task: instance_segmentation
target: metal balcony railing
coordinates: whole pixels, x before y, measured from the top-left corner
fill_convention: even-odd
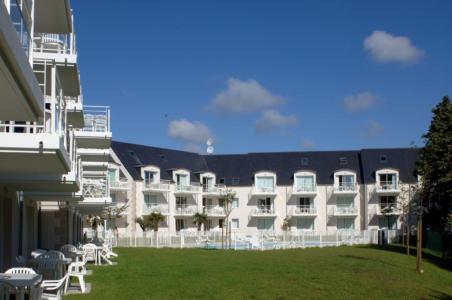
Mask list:
[[[85,126],[82,131],[89,132],[110,132],[110,106],[92,106],[84,105],[84,118]]]
[[[150,206],[145,205],[143,209],[143,214],[148,214],[155,213],[168,214],[169,211],[168,206],[169,205],[161,205],[157,204],[155,205],[148,205]]]
[[[356,183],[340,183],[334,187],[335,191],[340,192],[355,192],[357,191],[357,187]]]
[[[170,190],[170,181],[162,180],[159,182],[145,182],[144,185],[144,189],[155,190],[161,190],[166,191]]]
[[[197,211],[197,206],[184,204],[177,204],[175,208],[175,214],[178,215],[194,215],[198,210]]]
[[[253,185],[252,189],[252,193],[259,194],[271,194],[275,193],[275,187],[261,187],[254,185]]]
[[[128,187],[128,182],[126,181],[120,180],[110,181],[110,188],[113,189],[127,189]]]
[[[207,214],[208,215],[221,215],[219,216],[225,215],[225,212],[224,207],[222,207],[218,205],[207,205],[203,207],[203,213]]]
[[[42,33],[35,33],[33,40],[34,43],[33,48],[33,52],[48,53],[66,54],[73,55],[77,54],[76,41],[76,36],[74,30],[75,26],[72,26],[73,30],[70,34],[64,34]],[[73,23],[73,15],[72,17],[72,25]]]
[[[295,185],[293,187],[293,192],[301,193],[305,192],[309,193],[314,192],[316,192],[316,185],[314,182],[313,184]]]
[[[202,187],[202,191],[205,193],[219,194],[225,191],[226,187],[227,186],[223,185],[218,184],[216,185],[203,185]]]
[[[398,190],[398,185],[396,181],[381,181],[379,182],[381,183],[377,184],[377,190],[382,191]]]
[[[10,0],[10,14],[11,20],[16,30],[20,44],[21,44],[25,54],[28,58],[29,56],[31,37],[30,33],[32,21],[31,14],[31,1],[19,0]]]
[[[317,214],[317,211],[315,207],[314,206],[306,205],[297,205],[294,209],[293,207],[292,214],[295,215],[313,215]]]
[[[175,190],[177,192],[182,192],[197,193],[201,191],[201,186],[197,183],[192,183],[189,185],[177,185],[176,183]]]
[[[270,216],[275,215],[275,211],[272,206],[260,206],[258,207],[253,209],[250,214],[252,216]]]
[[[352,205],[345,204],[345,205],[342,204],[338,204],[334,206],[334,215],[353,215],[357,214],[357,208]]]

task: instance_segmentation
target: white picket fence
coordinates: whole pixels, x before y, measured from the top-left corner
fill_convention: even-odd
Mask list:
[[[166,232],[148,232],[146,236],[123,236],[115,237],[109,233],[107,238],[115,247],[140,247],[169,248],[208,248],[217,249],[226,248],[238,250],[258,250],[281,249],[351,245],[378,244],[384,238],[386,243],[393,243],[398,241],[401,233],[397,230],[387,230],[383,231],[371,230],[350,230],[348,231],[322,232],[299,231],[301,232],[288,232],[281,234],[276,234],[272,232],[261,232],[252,234],[237,232],[232,232],[229,244],[225,235],[222,240],[222,233],[217,231],[207,232],[181,232],[177,234],[170,234]]]

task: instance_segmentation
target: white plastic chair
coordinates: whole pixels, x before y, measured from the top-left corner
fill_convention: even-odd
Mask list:
[[[74,277],[78,279],[82,293],[84,293],[86,289],[85,281],[84,280],[84,276],[87,275],[87,271],[85,266],[85,262],[73,262],[68,266],[67,277],[64,290],[65,294],[67,291],[67,289],[70,284],[71,277]]]
[[[67,273],[64,277],[58,280],[46,280],[42,281],[41,286],[42,290],[41,299],[48,300],[61,300],[62,298],[63,290],[63,286],[67,279],[69,279]]]
[[[93,244],[86,244],[82,246],[83,251],[85,252],[86,260],[88,261],[95,262],[93,263],[97,264],[97,246]]]
[[[5,274],[36,274],[36,273],[33,269],[29,268],[11,268],[6,271]]]

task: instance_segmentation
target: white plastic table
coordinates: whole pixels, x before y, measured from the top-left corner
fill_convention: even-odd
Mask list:
[[[28,287],[31,295],[33,295],[33,291],[35,287],[42,279],[42,275],[38,274],[8,274],[0,273],[0,281],[5,282],[13,286],[17,287],[18,291],[18,295],[20,300],[24,300],[25,290]]]

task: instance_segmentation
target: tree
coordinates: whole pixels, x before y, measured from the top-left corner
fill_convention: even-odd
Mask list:
[[[193,216],[193,222],[197,227],[198,231],[202,230],[201,229],[201,226],[206,224],[208,220],[208,218],[207,214],[203,213],[195,213]]]
[[[157,239],[157,233],[159,228],[160,222],[164,221],[165,217],[159,212],[152,212],[151,214],[145,215],[136,219],[136,223],[140,225],[140,226],[143,231],[144,236],[148,230],[152,228],[154,232],[154,240],[156,243]]]
[[[397,206],[400,212],[400,217],[402,224],[403,231],[407,232],[406,233],[406,238],[404,242],[406,245],[407,255],[410,255],[410,231],[411,233],[410,224],[410,218],[412,210],[411,208],[413,204],[412,200],[414,196],[418,191],[418,185],[414,184],[410,184],[406,185],[400,184],[401,190],[399,197],[397,199]]]
[[[107,221],[107,226],[111,229],[112,224],[115,224],[115,221],[123,216],[129,205],[126,203],[120,206],[109,206],[106,208],[101,216],[101,218]]]
[[[442,232],[447,231],[448,218],[452,211],[452,104],[446,95],[439,104],[432,110],[433,116],[428,132],[422,136],[426,145],[420,151],[419,159],[417,163],[417,170],[422,177],[424,193],[424,200],[428,210],[425,216],[425,226],[434,230]]]
[[[229,189],[225,188],[222,193],[219,199],[220,202],[222,203],[225,215],[225,221],[223,225],[222,232],[222,248],[224,248],[224,230],[226,231],[227,241],[226,245],[229,249],[231,245],[231,230],[229,224],[229,220],[230,212],[231,214],[233,208],[232,205],[234,199],[236,195],[237,194],[231,190],[233,189]]]

